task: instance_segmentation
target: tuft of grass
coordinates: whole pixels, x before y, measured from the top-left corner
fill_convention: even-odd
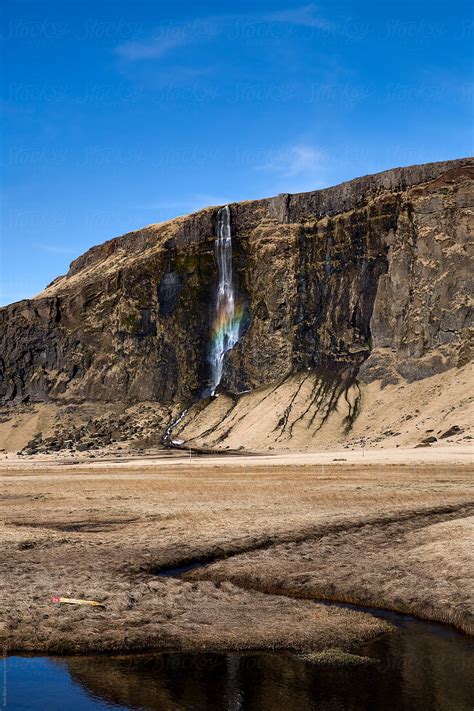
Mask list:
[[[303,661],[320,666],[332,666],[348,668],[353,667],[365,666],[379,663],[378,659],[350,653],[339,648],[330,648],[320,651],[308,651],[301,654],[297,655]]]

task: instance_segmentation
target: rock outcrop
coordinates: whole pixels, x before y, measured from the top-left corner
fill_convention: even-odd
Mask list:
[[[245,334],[226,358],[222,389],[231,393],[271,386],[309,370],[322,385],[328,410],[359,383],[413,381],[464,365],[469,361],[470,286],[474,191],[474,158],[391,170],[313,192],[231,204],[234,271],[238,290],[246,306]],[[198,400],[209,381],[209,338],[216,273],[213,246],[217,208],[208,208],[189,216],[150,226],[93,248],[73,262],[67,275],[57,279],[37,297],[1,308],[0,399],[3,404],[46,402],[75,403],[87,401],[137,403],[151,400],[176,410]]]

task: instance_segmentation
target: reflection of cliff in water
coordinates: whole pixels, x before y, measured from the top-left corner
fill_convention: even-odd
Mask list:
[[[65,662],[73,680],[88,691],[110,703],[136,708],[168,710],[189,709],[196,711],[229,709],[285,711],[291,708],[303,711],[313,709],[344,709],[348,711],[377,710],[398,711],[410,708],[419,711],[454,709],[462,711],[471,709],[470,680],[473,676],[472,641],[463,634],[428,623],[408,621],[403,628],[371,645],[363,652],[379,659],[379,663],[349,668],[318,667],[288,653],[228,655],[208,654],[165,654],[114,658],[104,657],[70,658]]]

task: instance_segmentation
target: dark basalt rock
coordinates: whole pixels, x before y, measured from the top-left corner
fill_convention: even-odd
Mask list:
[[[472,221],[474,159],[464,159],[394,170],[353,180],[321,191],[231,204],[234,270],[245,309],[245,334],[226,358],[222,387],[233,392],[268,385],[303,369],[317,370],[342,387],[356,378],[366,383],[376,379],[385,384],[426,377],[469,361],[468,331],[472,317],[468,307],[470,266],[467,248]],[[209,377],[208,354],[213,298],[217,275],[213,251],[217,208],[208,208],[193,215],[143,229],[96,246],[73,262],[67,275],[57,279],[39,296],[0,309],[0,403],[115,401],[127,404],[148,401],[176,407],[188,405],[207,389]],[[108,429],[109,441],[118,438]]]
[[[158,290],[158,297],[160,308],[160,314],[163,316],[169,316],[173,314],[178,304],[179,296],[183,286],[182,277],[178,272],[167,272],[161,279]]]
[[[463,432],[463,429],[457,425],[453,425],[446,431],[442,434],[440,435],[440,439],[444,439],[461,433]]]

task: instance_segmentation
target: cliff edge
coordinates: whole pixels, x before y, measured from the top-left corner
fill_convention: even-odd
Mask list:
[[[5,407],[29,407],[41,403],[62,407],[92,403],[105,408],[114,402],[124,408],[151,401],[162,408],[162,432],[168,419],[193,404],[192,414],[180,424],[180,431],[200,444],[227,446],[233,432],[240,433],[231,446],[248,444],[243,426],[255,409],[257,392],[270,398],[261,413],[271,419],[260,444],[268,448],[293,440],[302,447],[353,436],[354,424],[364,408],[363,393],[409,386],[438,377],[447,388],[470,364],[469,337],[472,332],[472,255],[474,158],[394,169],[353,180],[325,190],[230,204],[234,276],[244,312],[241,339],[225,357],[220,399],[201,399],[209,381],[209,345],[217,270],[214,252],[217,206],[122,236],[94,247],[73,262],[67,275],[58,278],[36,298],[12,304],[0,310],[0,401]]]

